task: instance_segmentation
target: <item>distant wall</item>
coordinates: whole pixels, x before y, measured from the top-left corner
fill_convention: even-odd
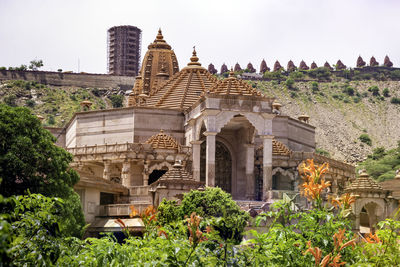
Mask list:
[[[9,80],[18,80],[35,81],[43,84],[55,86],[70,86],[83,87],[112,88],[119,88],[125,90],[131,90],[134,84],[135,77],[125,76],[119,76],[103,74],[95,74],[73,73],[58,72],[40,71],[26,71],[4,70],[0,70],[0,81]]]

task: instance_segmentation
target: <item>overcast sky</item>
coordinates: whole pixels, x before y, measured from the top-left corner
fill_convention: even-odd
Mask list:
[[[44,70],[56,70],[60,68],[64,70],[78,71],[78,58],[80,62],[80,71],[98,73],[106,73],[107,69],[107,28],[118,25],[133,25],[142,29],[142,58],[146,51],[148,44],[154,40],[160,26],[165,39],[175,51],[181,68],[185,66],[189,60],[194,44],[201,62],[206,68],[211,61],[219,71],[222,62],[232,67],[237,61],[244,68],[250,61],[258,71],[262,58],[266,60],[270,68],[277,59],[285,67],[291,58],[297,66],[304,59],[309,66],[313,60],[319,65],[327,61],[334,65],[339,58],[348,66],[354,66],[359,54],[368,63],[373,54],[380,64],[387,53],[396,67],[400,67],[400,0],[246,0],[201,0],[197,1],[181,0],[136,1],[106,0],[0,0],[0,66],[18,66],[36,58],[44,61]]]

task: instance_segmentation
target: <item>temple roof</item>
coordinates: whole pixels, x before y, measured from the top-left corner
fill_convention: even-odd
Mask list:
[[[198,101],[204,91],[216,82],[216,78],[204,68],[200,65],[195,49],[190,61],[186,67],[155,89],[151,95],[146,100],[145,106],[175,109],[184,110],[189,108]]]
[[[290,156],[292,152],[286,145],[281,142],[274,139],[272,141],[273,148],[272,153],[273,155],[282,156]],[[262,145],[258,147],[257,150],[261,150],[263,149],[263,145]]]
[[[136,77],[133,91],[129,97],[128,106],[135,106],[138,95],[145,94],[149,95],[158,85],[178,72],[179,70],[178,62],[175,54],[170,45],[166,43],[162,34],[161,29],[159,29],[156,39],[148,46],[148,50],[144,56],[141,69],[139,75]]]
[[[179,144],[173,137],[163,132],[165,131],[161,130],[160,129],[160,133],[157,134],[150,137],[146,142],[146,144],[151,144],[153,148],[158,149],[174,149],[178,150],[180,145]]]
[[[160,178],[164,180],[165,179],[192,179],[192,176],[187,171],[186,172],[182,166],[176,164],[166,172],[166,173]]]
[[[371,192],[382,192],[383,190],[382,186],[369,177],[365,170],[363,170],[359,177],[355,180],[347,187],[346,187],[345,191],[352,192],[362,192],[366,191]]]
[[[221,80],[220,80],[212,86],[206,91],[206,94],[213,95],[239,95],[246,96],[265,97],[261,92],[256,89],[255,89],[246,82],[242,80],[237,79],[234,75],[234,72],[231,70],[228,78]]]

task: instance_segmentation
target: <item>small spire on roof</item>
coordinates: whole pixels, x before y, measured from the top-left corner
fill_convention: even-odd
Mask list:
[[[232,66],[231,69],[229,73],[229,77],[235,77],[235,76]]]
[[[198,62],[199,60],[198,56],[197,58],[197,53],[195,49],[195,46],[193,46],[192,58],[191,56],[190,61],[192,61],[188,63],[188,66],[192,66],[194,65],[201,66],[201,63]]]
[[[159,28],[158,33],[156,37],[157,40],[163,40],[163,36],[162,33],[161,28]]]

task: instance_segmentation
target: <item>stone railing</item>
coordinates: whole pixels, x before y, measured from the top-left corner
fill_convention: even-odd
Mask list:
[[[120,144],[117,143],[113,144],[103,144],[91,146],[87,146],[66,148],[67,151],[74,155],[90,155],[97,154],[116,153],[120,153],[133,152],[137,153],[142,152],[149,152],[154,151],[151,144],[139,143],[122,143]],[[180,146],[178,153],[187,154],[191,152],[191,147],[184,146]]]
[[[91,146],[87,146],[67,148],[67,151],[74,155],[102,154],[107,153],[126,152],[130,152],[151,151],[152,149],[150,144],[132,143],[125,143],[119,144],[115,143],[117,144],[104,144]]]

